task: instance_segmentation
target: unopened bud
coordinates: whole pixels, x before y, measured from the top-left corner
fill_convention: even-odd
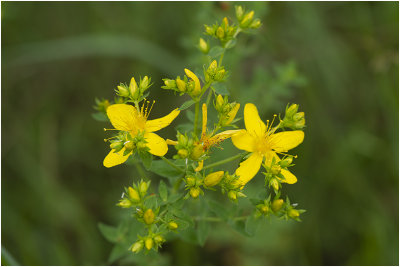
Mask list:
[[[299,106],[296,104],[291,104],[287,109],[286,107],[286,111],[285,116],[289,118],[291,118],[297,113],[298,109]]]
[[[261,205],[259,209],[261,213],[266,214],[268,213],[269,209],[270,208],[266,205]]]
[[[114,142],[110,144],[110,148],[113,149],[118,150],[122,149],[123,145],[123,143],[119,141],[118,142]]]
[[[227,18],[228,17],[224,17],[223,19],[223,23],[226,30],[227,29],[229,25],[229,22]]]
[[[275,175],[278,175],[281,171],[281,166],[279,165],[273,165],[271,168],[271,173]]]
[[[131,246],[131,250],[133,253],[137,253],[141,251],[144,245],[144,242],[141,240],[135,243]]]
[[[134,78],[135,77],[132,77],[130,83],[129,88],[130,94],[132,98],[137,98],[138,85],[137,84]]]
[[[152,246],[153,248],[154,243],[153,239],[149,237],[145,240],[145,246],[147,250],[151,250]]]
[[[179,157],[182,158],[187,158],[188,156],[188,151],[185,149],[179,149],[178,152]]]
[[[150,184],[150,182],[147,183],[143,181],[141,181],[139,186],[139,190],[142,196],[146,194],[149,186]]]
[[[200,38],[199,41],[199,47],[200,51],[204,53],[205,54],[207,54],[209,50],[209,46],[207,42],[202,38]]]
[[[195,186],[196,182],[196,178],[189,176],[191,177],[187,177],[186,180],[186,184],[189,186]]]
[[[140,87],[142,91],[146,90],[148,88],[150,81],[148,77],[149,76],[145,76],[141,81],[140,83]]]
[[[154,241],[158,244],[162,244],[161,243],[165,242],[165,240],[161,235],[157,235],[154,237]]]
[[[284,159],[279,162],[279,165],[284,168],[288,167],[293,162],[293,158],[290,156]]]
[[[295,122],[294,125],[294,129],[298,129],[297,130],[304,128],[305,124],[305,120],[304,118],[300,120]]]
[[[192,158],[190,159],[196,160],[198,159],[204,154],[203,147],[201,144],[197,144],[199,145],[195,146],[190,156]]]
[[[243,17],[244,13],[242,6],[235,6],[236,16],[239,22],[240,21],[241,21]]]
[[[204,180],[204,185],[210,187],[217,185],[222,179],[224,175],[224,171],[216,171],[218,172],[214,172],[206,176],[206,178]]]
[[[225,102],[222,96],[220,95],[218,95],[216,101],[216,110],[218,111],[222,111],[223,105],[224,107]]]
[[[174,221],[170,221],[168,224],[168,228],[171,230],[176,230],[178,228],[178,224]]]
[[[220,39],[224,38],[224,31],[222,27],[218,27],[216,31],[216,36]]]
[[[215,33],[214,29],[212,27],[205,25],[205,32],[209,35],[214,35]]]
[[[196,199],[196,197],[197,199],[200,193],[200,189],[196,187],[192,187],[189,192],[192,198]]]
[[[124,144],[125,149],[128,150],[133,150],[135,148],[135,144],[131,141],[126,141]]]
[[[186,90],[186,83],[184,81],[179,78],[177,78],[176,81],[176,85],[179,91],[181,92],[185,92]]]
[[[155,216],[154,211],[153,213],[152,209],[147,209],[143,216],[143,218],[144,222],[148,225],[152,224],[154,222]]]
[[[293,120],[298,121],[302,119],[304,119],[304,112],[300,112],[296,113],[293,117]]]
[[[240,107],[240,104],[237,103],[231,110],[227,115],[225,120],[221,122],[222,126],[226,126],[230,124],[234,119]]]
[[[218,67],[218,64],[216,60],[213,60],[210,64],[207,70],[207,72],[211,73],[209,74],[214,74]]]
[[[278,212],[282,207],[284,203],[283,199],[277,199],[273,201],[271,207],[273,211],[274,212]]]
[[[261,21],[258,19],[255,20],[251,23],[249,27],[253,29],[256,29],[260,27],[261,25]]]
[[[131,200],[135,202],[139,202],[140,201],[140,197],[138,192],[137,190],[132,188],[133,187],[129,187],[128,190],[129,196]]]
[[[126,199],[122,199],[117,205],[123,208],[128,208],[132,206],[132,204],[130,200]]]
[[[290,209],[288,212],[288,216],[293,219],[295,219],[299,217],[299,215],[300,215],[298,210],[294,209]]]
[[[117,94],[122,97],[125,97],[129,96],[129,93],[128,89],[125,88],[125,86],[117,86]]]
[[[254,15],[254,11],[251,11],[247,13],[243,18],[240,23],[240,26],[245,28],[245,27],[249,26],[253,19]]]
[[[232,200],[236,200],[237,198],[237,192],[235,191],[229,191],[228,194],[228,198]]]
[[[222,69],[220,70],[215,74],[214,79],[216,81],[222,81],[224,78],[226,73],[225,69]]]
[[[274,178],[275,179],[271,179],[270,182],[270,186],[272,186],[275,191],[278,191],[279,189],[279,184],[278,180]]]
[[[175,80],[169,79],[164,79],[164,83],[166,87],[167,86],[169,88],[174,88],[176,87],[176,83]]]

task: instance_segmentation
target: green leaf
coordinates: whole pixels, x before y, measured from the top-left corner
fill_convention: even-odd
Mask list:
[[[156,207],[157,207],[157,196],[154,194],[153,194],[149,196],[145,199],[144,204],[146,208],[152,209]]]
[[[159,193],[160,196],[163,201],[166,202],[168,197],[168,190],[166,184],[165,185],[164,181],[160,181],[158,189]]]
[[[152,163],[153,158],[151,154],[148,152],[140,152],[138,153],[146,170],[150,170]]]
[[[232,39],[226,43],[225,48],[225,49],[229,49],[234,47],[236,45],[237,41],[236,37],[235,39]]]
[[[242,234],[246,236],[251,236],[246,232],[245,227],[245,222],[241,220],[239,221],[229,220],[228,223],[233,229]]]
[[[210,50],[208,54],[211,58],[215,58],[219,56],[223,53],[224,53],[224,48],[223,48],[220,46],[216,46],[214,47]]]
[[[190,110],[189,109],[186,113],[187,117],[189,121],[194,122],[195,115],[194,112],[193,112]]]
[[[211,211],[212,212],[218,217],[227,220],[229,216],[229,212],[227,211],[226,207],[225,207],[220,203],[213,200],[209,200],[208,203],[208,205]]]
[[[108,120],[107,116],[104,113],[100,112],[96,112],[98,113],[93,113],[91,114],[92,116],[95,120],[103,122],[108,121]]]
[[[152,163],[150,170],[151,171],[163,177],[171,179],[174,179],[183,175],[183,173],[171,166],[169,164],[162,160],[154,160]],[[178,165],[176,161],[174,163]]]
[[[245,229],[246,233],[250,236],[254,236],[255,232],[256,232],[258,227],[260,223],[260,219],[255,217],[254,214],[252,214],[248,216],[245,223]]]
[[[205,243],[209,234],[210,228],[210,223],[203,220],[201,220],[198,222],[197,229],[197,239],[200,246],[204,246]]]
[[[194,104],[196,102],[193,100],[189,100],[185,102],[184,102],[179,109],[180,110],[184,110],[188,108]]]
[[[105,238],[107,240],[110,242],[114,243],[117,242],[118,238],[118,229],[115,227],[109,226],[105,224],[101,223],[98,223],[98,227],[101,233]]]
[[[218,94],[223,95],[228,95],[230,94],[225,83],[217,83],[212,86],[212,87],[214,91]]]
[[[183,197],[183,194],[181,193],[174,193],[176,194],[172,194],[168,199],[167,203],[170,204],[174,203]]]
[[[112,263],[124,256],[129,254],[129,246],[126,245],[128,244],[122,243],[117,243],[113,248],[109,256],[108,261],[110,263]]]

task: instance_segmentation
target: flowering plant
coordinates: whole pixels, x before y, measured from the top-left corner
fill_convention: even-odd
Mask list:
[[[208,64],[203,67],[203,73],[195,73],[188,69],[184,69],[185,75],[172,78],[165,78],[163,88],[181,96],[186,95],[191,98],[179,108],[174,109],[167,115],[157,119],[150,119],[151,111],[155,101],[151,102],[147,99],[152,80],[147,76],[141,78],[138,84],[133,77],[128,85],[121,83],[116,90],[117,97],[113,103],[107,100],[96,100],[97,118],[105,118],[112,123],[112,127],[117,133],[105,140],[110,143],[110,151],[104,159],[103,165],[108,168],[128,162],[133,163],[142,173],[142,177],[134,177],[133,185],[126,187],[118,204],[132,215],[124,225],[118,228],[101,225],[100,229],[107,238],[125,251],[129,250],[134,253],[156,251],[171,237],[175,235],[185,238],[193,231],[198,243],[202,245],[206,240],[210,222],[225,222],[234,227],[243,227],[242,232],[247,235],[253,235],[257,224],[272,215],[283,219],[300,221],[300,214],[305,212],[291,203],[288,196],[283,198],[281,188],[286,184],[293,184],[297,182],[296,176],[289,169],[296,157],[286,153],[301,144],[304,138],[305,117],[303,112],[298,112],[298,104],[287,105],[283,116],[274,115],[272,121],[261,119],[256,106],[251,103],[244,104],[244,128],[239,127],[240,103],[230,101],[226,92],[219,91],[217,85],[225,83],[228,78],[227,67],[223,65],[223,58],[226,51],[234,47],[239,33],[254,31],[261,26],[260,20],[254,18],[254,11],[247,12],[240,6],[236,6],[236,23],[232,23],[225,17],[222,21],[211,26],[205,25],[205,34],[217,40],[220,44],[212,47],[201,37],[198,46],[208,59]],[[155,132],[171,125],[182,112],[193,107],[194,111],[191,126],[184,132],[177,131],[175,138],[162,138]],[[247,184],[259,173],[261,168],[265,183],[261,196],[247,196],[244,192]],[[225,142],[232,142],[235,147],[242,151],[217,162],[213,156],[214,149],[223,147]],[[244,211],[233,208],[239,202],[249,199],[254,209]],[[150,172],[162,177],[158,185],[149,180],[142,168],[141,164]],[[212,191],[220,191],[230,202],[218,201],[208,198]],[[222,165],[240,159],[237,169],[232,173],[225,170]],[[218,115],[216,122],[211,126],[208,119],[208,109],[215,109]],[[165,156],[170,149],[175,152],[171,159]]]

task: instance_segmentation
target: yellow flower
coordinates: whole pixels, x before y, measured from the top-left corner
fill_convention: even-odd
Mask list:
[[[192,93],[193,96],[198,96],[201,92],[201,87],[200,82],[198,78],[193,72],[188,69],[184,69],[185,72],[188,77],[194,81],[194,87]]]
[[[273,158],[279,161],[279,158],[276,153],[286,152],[302,143],[304,136],[304,131],[286,131],[274,134],[276,128],[271,129],[272,127],[272,122],[268,128],[260,118],[256,106],[253,104],[249,103],[245,105],[244,114],[244,118],[246,130],[243,130],[232,137],[233,144],[238,148],[245,151],[252,152],[249,158],[242,162],[236,172],[239,178],[236,182],[243,186],[255,176],[259,170],[264,158],[266,166],[270,166]],[[286,180],[281,181],[291,184],[295,183],[297,179],[292,173],[285,169],[281,169],[281,173]]]
[[[240,130],[229,130],[219,133],[215,135],[214,136],[212,132],[209,136],[207,133],[207,107],[205,103],[203,103],[202,108],[202,130],[201,137],[200,141],[196,142],[196,147],[200,146],[202,149],[203,153],[210,149],[213,146],[217,145],[226,139],[240,132]],[[202,169],[203,165],[203,161],[199,162],[199,167],[194,171],[199,171]]]
[[[136,109],[134,106],[125,104],[115,104],[107,107],[107,115],[115,129],[128,132],[132,137],[136,136],[139,132],[144,134],[144,138],[146,142],[145,146],[148,148],[150,153],[157,156],[164,156],[169,149],[165,140],[153,132],[157,131],[168,126],[179,114],[180,110],[176,109],[167,115],[161,118],[153,120],[147,120],[149,114],[151,110],[146,109],[142,106],[141,110]],[[105,158],[103,162],[105,167],[112,167],[124,163],[132,153],[124,155],[125,148],[117,152],[113,148]]]

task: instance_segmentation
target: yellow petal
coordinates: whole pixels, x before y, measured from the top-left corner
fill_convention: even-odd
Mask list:
[[[150,149],[149,152],[154,155],[159,156],[163,156],[167,153],[168,149],[168,147],[166,141],[155,133],[146,133],[144,136],[145,139],[147,143],[146,142],[146,146]]]
[[[166,127],[179,115],[180,111],[179,109],[175,109],[167,115],[163,117],[158,119],[150,120],[146,121],[146,131],[150,132],[154,132]]]
[[[256,136],[263,136],[266,131],[266,126],[262,120],[260,118],[257,109],[255,105],[248,102],[245,106],[244,111],[244,118],[246,130],[247,130],[249,134]]]
[[[223,132],[222,132],[213,136],[206,140],[205,141],[203,146],[204,150],[206,150],[210,148],[212,146],[218,144],[228,138],[234,136],[240,132],[242,130],[228,130]]]
[[[200,94],[201,90],[200,82],[198,78],[193,72],[188,69],[184,69],[185,72],[187,76],[193,80],[195,84],[195,86],[193,90],[193,94],[196,95]]]
[[[231,138],[234,145],[239,149],[244,150],[249,152],[253,152],[256,140],[255,140],[254,136],[250,135],[246,130],[240,130],[242,131],[235,135]]]
[[[244,161],[240,163],[240,167],[236,170],[236,174],[240,177],[237,181],[237,183],[243,186],[248,182],[256,175],[260,168],[262,162],[263,156],[262,156],[257,153],[252,153],[250,157]]]
[[[268,151],[264,156],[265,156],[265,165],[268,167],[270,167],[272,162],[272,159],[275,158],[275,163],[277,163],[281,160],[280,159],[276,153],[272,151]]]
[[[198,166],[195,170],[195,172],[198,172],[202,170],[203,169],[204,161],[200,161]]]
[[[137,112],[135,108],[133,106],[125,104],[113,104],[115,105],[110,105],[107,109],[107,115],[115,129],[125,131],[132,131],[135,127],[135,121],[137,117]]]
[[[237,103],[227,115],[228,117],[224,124],[227,125],[229,125],[234,119],[240,107],[240,104]]]
[[[278,152],[285,152],[289,150],[294,148],[303,142],[304,138],[304,132],[302,131],[284,131],[286,132],[282,132],[275,134],[271,135],[268,139],[269,142],[271,146],[271,148]]]
[[[202,131],[201,138],[203,139],[205,137],[207,125],[207,105],[204,103],[203,102],[202,109]]]
[[[285,178],[286,179],[281,181],[286,183],[290,184],[293,184],[297,182],[297,180],[296,176],[289,171],[285,169],[283,169],[282,168],[281,173]]]
[[[167,139],[166,140],[167,145],[174,145],[174,146],[178,144],[178,142],[173,140]]]
[[[108,168],[124,163],[129,157],[132,153],[132,152],[124,156],[123,153],[124,155],[125,148],[124,148],[118,152],[115,152],[115,149],[111,150],[107,156],[105,158],[103,162],[103,165]]]

